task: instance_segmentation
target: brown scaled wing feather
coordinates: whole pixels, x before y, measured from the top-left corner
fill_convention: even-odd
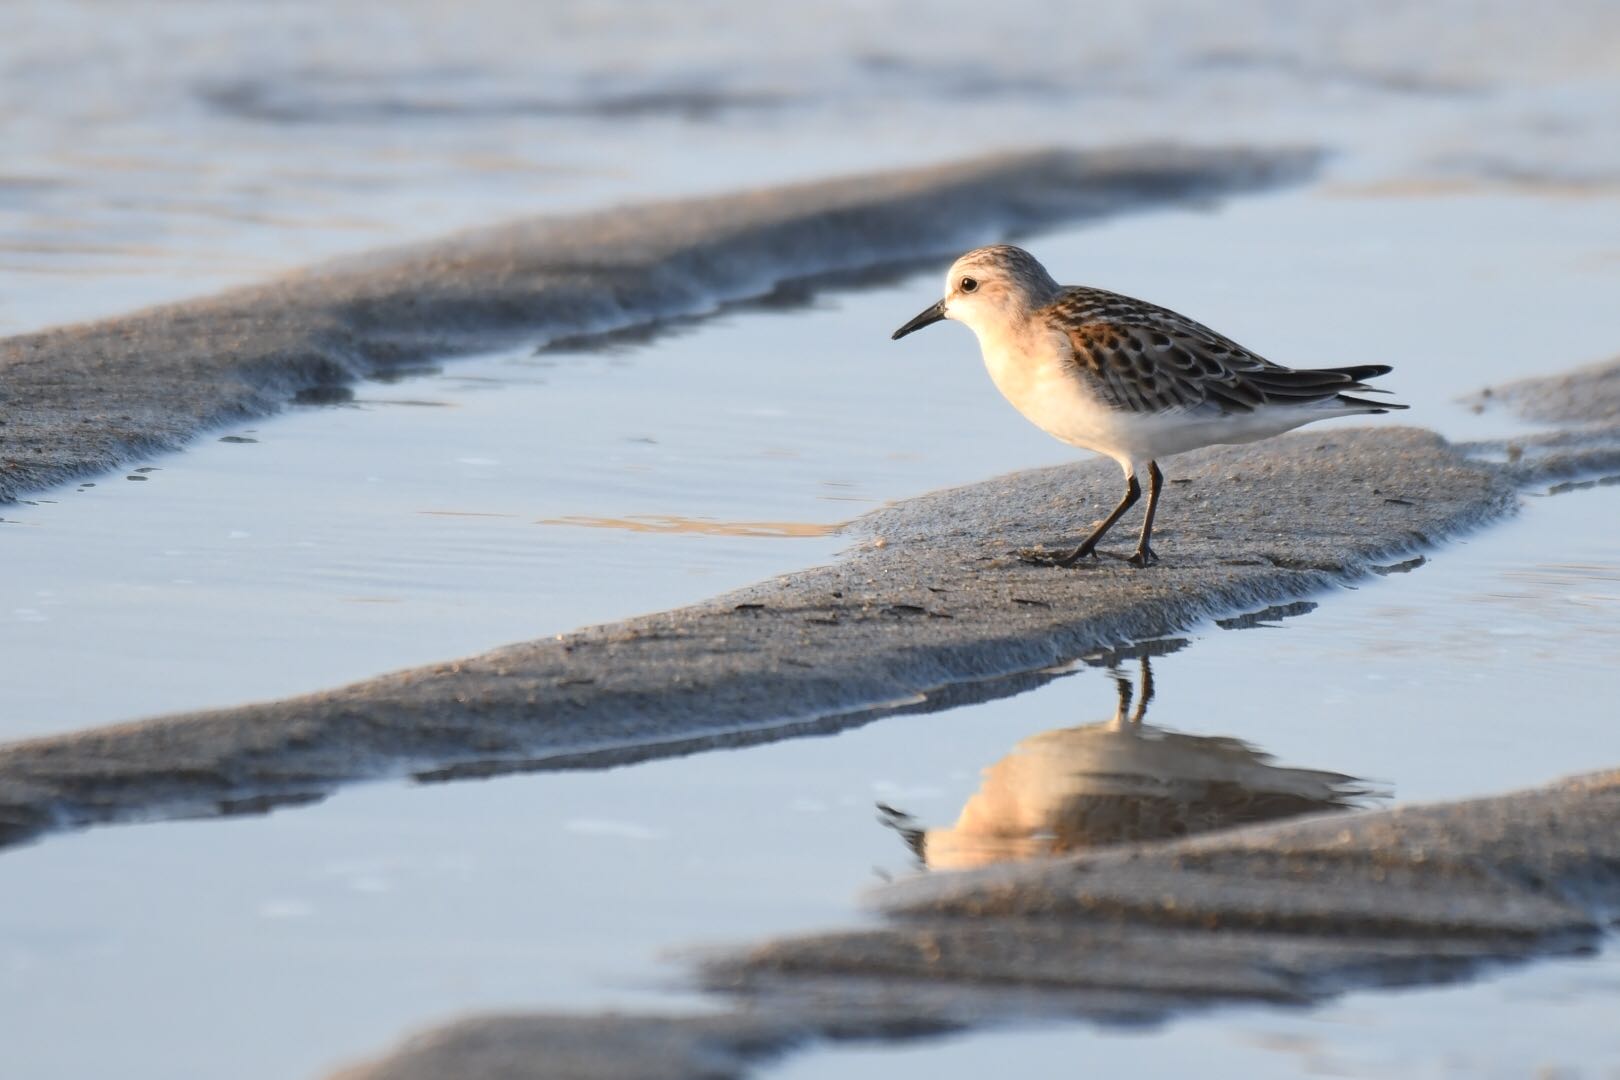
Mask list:
[[[1153,413],[1174,410],[1226,415],[1251,412],[1263,406],[1304,405],[1336,397],[1347,391],[1378,391],[1359,381],[1388,372],[1387,365],[1365,365],[1332,369],[1295,370],[1271,363],[1205,326],[1165,308],[1102,290],[1070,287],[1039,313],[1068,333],[1077,370],[1106,404],[1129,413]],[[1401,406],[1355,401],[1384,408]]]

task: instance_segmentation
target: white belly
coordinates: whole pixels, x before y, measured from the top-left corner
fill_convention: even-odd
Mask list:
[[[980,341],[986,367],[999,392],[1032,423],[1060,441],[1110,456],[1129,472],[1149,461],[1209,445],[1256,441],[1341,412],[1327,403],[1295,408],[1264,408],[1249,414],[1199,416],[1180,410],[1152,413],[1131,413],[1115,410],[1091,394],[1075,375],[1067,336],[1056,332],[1038,340]]]
[[[1122,417],[1087,393],[1072,372],[1072,356],[1067,336],[1055,333],[1044,339],[1033,341],[980,341],[985,365],[997,389],[1020,413],[1046,433],[1066,443],[1118,458],[1126,434]]]

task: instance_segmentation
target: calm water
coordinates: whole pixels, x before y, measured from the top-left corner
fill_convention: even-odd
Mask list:
[[[1620,341],[1620,67],[1614,6],[1580,2],[1546,13],[1443,3],[1281,9],[1255,1],[1198,14],[1158,2],[1053,14],[1042,4],[942,4],[761,9],[715,0],[667,10],[640,5],[153,3],[136,20],[100,0],[61,0],[0,7],[0,89],[11,102],[0,174],[0,334],[95,316],[258,278],[279,268],[529,212],[948,157],[1004,145],[1157,137],[1324,142],[1340,151],[1320,185],[1216,209],[1141,215],[1030,242],[1059,276],[1167,302],[1286,364],[1388,363],[1411,420],[1465,439],[1515,430],[1510,418],[1468,415],[1451,399],[1481,384],[1610,357]],[[834,525],[886,500],[1070,457],[995,398],[965,330],[949,326],[893,346],[886,334],[935,295],[929,278],[821,297],[810,309],[738,311],[651,343],[598,353],[508,353],[358,390],[351,406],[300,409],[27,505],[0,507],[0,648],[7,680],[0,739],[291,693],[679,603],[835,556]],[[108,827],[0,853],[0,993],[8,1076],[311,1077],[449,1016],[495,1008],[714,1007],[684,990],[671,950],[853,922],[862,888],[917,867],[877,803],[904,810],[915,828],[946,829],[1032,746],[1088,742],[1115,710],[1115,685],[1089,667],[1017,698],[810,739],[598,773],[538,774],[442,785],[368,784],[272,817]],[[1154,664],[1153,732],[1241,740],[1275,766],[1346,774],[1399,799],[1449,798],[1521,786],[1620,761],[1608,704],[1620,696],[1620,490],[1530,498],[1520,517],[1437,552],[1417,572],[1318,597],[1318,609],[1266,629],[1204,628]],[[1532,966],[1459,988],[1351,995],[1318,1011],[1228,1010],[1128,1033],[1070,1027],[803,1055],[774,1068],[779,1076],[981,1075],[992,1063],[1164,1075],[1472,1076],[1620,1066],[1609,1020],[1620,981],[1612,955]]]
[[[1015,1030],[888,1047],[840,1047],[824,1055],[799,1057],[759,1073],[775,1080],[807,1080],[834,1075],[851,1080],[885,1080],[900,1076],[981,1076],[1016,1064],[1022,1072],[1058,1076],[1082,1066],[1098,1074],[1149,1077],[1243,1077],[1247,1080],[1296,1080],[1300,1077],[1363,1077],[1396,1080],[1513,1080],[1525,1077],[1608,1077],[1620,1060],[1620,1039],[1613,1020],[1620,1007],[1620,960],[1611,952],[1597,959],[1555,960],[1499,973],[1463,987],[1356,993],[1313,1011],[1236,1008],[1182,1020],[1172,1026],[1145,1030],[1091,1030],[1078,1026]]]
[[[937,284],[926,279],[823,297],[812,310],[739,312],[652,343],[603,354],[514,354],[453,363],[439,373],[360,389],[354,407],[301,408],[232,435],[257,442],[201,441],[184,453],[0,512],[10,574],[0,579],[0,644],[12,670],[0,736],[19,736],[296,692],[684,602],[833,557],[841,541],[815,533],[890,499],[1074,457],[1027,423],[989,387],[970,334],[954,324],[893,344],[887,333],[927,302]],[[1486,382],[1601,358],[1620,337],[1620,311],[1610,302],[1619,269],[1592,260],[1620,247],[1620,214],[1594,215],[1590,202],[1481,196],[1456,200],[1349,198],[1317,187],[1206,212],[1163,212],[1041,238],[1036,250],[1069,276],[1166,301],[1285,363],[1388,362],[1413,420],[1463,438],[1513,431],[1511,418],[1469,415],[1451,399]],[[1535,319],[1481,320],[1483,310],[1537,310]],[[83,680],[87,662],[107,677]],[[1184,256],[1161,262],[1166,245]]]
[[[1102,672],[1086,668],[1031,693],[949,713],[894,718],[845,733],[594,773],[543,773],[440,785],[369,784],[342,791],[324,803],[260,818],[115,827],[54,838],[0,855],[0,1005],[8,1019],[8,1057],[22,1075],[52,1080],[118,1071],[130,1077],[302,1077],[389,1044],[404,1030],[479,1008],[707,1007],[681,990],[681,948],[852,923],[862,889],[916,868],[904,838],[882,823],[878,803],[905,810],[926,827],[950,826],[1022,743],[1109,721],[1117,692]],[[1191,736],[1240,738],[1281,765],[1363,776],[1401,800],[1439,799],[1530,784],[1620,760],[1620,737],[1606,707],[1620,692],[1620,541],[1610,529],[1620,492],[1612,488],[1535,500],[1519,518],[1447,550],[1413,574],[1319,597],[1318,610],[1265,629],[1203,628],[1186,647],[1155,659],[1149,725]],[[1267,1061],[1261,1076],[1297,1071],[1310,1045],[1357,1076],[1436,1075],[1424,1062],[1489,1055],[1510,1074],[1553,1061],[1590,1067],[1617,1061],[1608,1023],[1620,974],[1611,959],[1530,967],[1475,987],[1352,996],[1319,1012],[1224,1011],[1129,1035],[1078,1028],[1029,1037],[1029,1061],[1141,1061],[1144,1075],[1176,1075],[1175,1061],[1200,1060],[1217,1076]],[[967,1077],[981,1059],[957,1041],[921,1048],[804,1057],[790,1075],[844,1075],[847,1061],[922,1055],[929,1072]],[[989,1033],[984,1045],[1006,1048],[1012,1036]],[[74,1036],[93,1017],[97,1039]],[[1533,1037],[1543,1019],[1557,1037]]]
[[[5,644],[17,665],[7,722],[17,734],[289,691],[685,600],[834,554],[837,538],[729,535],[725,522],[824,524],[926,488],[1065,458],[990,392],[966,334],[950,326],[906,349],[883,334],[928,298],[932,281],[829,296],[809,310],[738,312],[685,333],[604,355],[543,353],[472,360],[402,383],[361,387],[357,407],[300,410],[256,426],[242,443],[209,442],[157,462],[145,482],[114,478],[6,513],[15,566]],[[1033,738],[1109,720],[1116,690],[1089,668],[1030,694],[946,714],[892,719],[844,734],[595,773],[530,775],[444,785],[370,784],[267,818],[117,827],[50,839],[0,856],[0,1006],[13,1021],[12,1055],[29,1076],[307,1076],[388,1045],[405,1030],[479,1008],[713,1007],[684,993],[670,949],[850,923],[863,887],[915,869],[913,853],[876,810],[883,802],[932,830],[952,826],[993,767]],[[1188,646],[1156,660],[1151,726],[1191,736],[1239,738],[1283,766],[1343,772],[1403,799],[1448,798],[1531,784],[1620,760],[1605,704],[1620,693],[1620,556],[1614,487],[1530,500],[1521,516],[1444,549],[1416,572],[1320,597],[1317,610],[1267,629],[1203,629]],[[1097,267],[1090,279],[1141,291],[1151,248],[1174,236],[1193,254],[1154,292],[1274,354],[1341,362],[1377,350],[1420,419],[1462,435],[1512,427],[1449,405],[1454,391],[1542,363],[1513,332],[1469,333],[1465,316],[1498,281],[1530,305],[1595,310],[1611,281],[1569,251],[1610,241],[1568,201],[1352,199],[1315,189],[1200,214],[1160,214],[1042,238],[1037,247],[1054,265]],[[1028,1035],[1030,1054],[1079,1052],[1290,1071],[1311,1039],[1355,1075],[1379,1075],[1417,1039],[1411,1009],[1443,1026],[1563,995],[1600,1010],[1612,964],[1538,967],[1472,988],[1354,997],[1318,1013],[1215,1013],[1148,1034],[1067,1030]],[[932,1048],[811,1055],[781,1067],[809,1076],[894,1053],[927,1055],[928,1069],[966,1075],[982,1043],[956,1040]],[[1541,328],[1570,360],[1594,357],[1614,333],[1590,316]],[[1285,273],[1336,231],[1349,231],[1312,290]],[[1613,1060],[1595,1027],[1590,1038],[1561,1040],[1562,1061]],[[1411,258],[1391,261],[1388,249],[1420,219],[1437,239]],[[1252,289],[1212,272],[1223,248],[1248,258]],[[1529,1063],[1540,1042],[1504,1039],[1501,1050]],[[1467,243],[1486,217],[1498,224],[1496,244]],[[631,528],[554,523],[584,517],[631,523]],[[984,1053],[1021,1037],[986,1033]],[[100,1038],[70,1037],[90,1015]]]
[[[992,14],[971,0],[838,1],[799,7],[704,0],[668,7],[637,0],[478,0],[449,6],[430,0],[338,5],[315,0],[154,0],[134,15],[114,0],[18,0],[0,6],[0,97],[7,155],[0,165],[0,332],[14,332],[195,294],[321,258],[549,209],[957,157],[1000,146],[1172,139],[1296,142],[1334,147],[1342,179],[1447,191],[1482,187],[1612,198],[1620,171],[1620,9],[1602,0],[1563,0],[1552,17],[1535,5],[1386,0],[1346,7],[1243,0],[1202,9],[1169,0],[1060,7],[1032,0],[997,3]]]

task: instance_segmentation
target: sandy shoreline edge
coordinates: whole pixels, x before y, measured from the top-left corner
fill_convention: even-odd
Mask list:
[[[1316,165],[1315,151],[1145,146],[1089,151],[1043,150],[715,196],[516,221],[423,244],[344,259],[257,285],[112,319],[0,339],[0,503],[181,446],[201,431],[277,411],[301,391],[326,389],[459,353],[605,333],[668,318],[705,313],[729,301],[759,296],[790,279],[886,267],[1039,226],[1260,188],[1302,178]]]
[[[1387,426],[1300,434],[1254,446],[1213,449],[1179,459],[1164,534],[1164,564],[1141,573],[1113,559],[1070,572],[1025,563],[1015,551],[1033,545],[1060,545],[1116,495],[1117,469],[1105,461],[1032,471],[905,501],[854,522],[857,550],[832,565],[796,572],[688,607],[584,629],[295,698],[129,723],[0,746],[0,839],[20,840],[45,830],[133,818],[242,811],[315,798],[352,779],[413,771],[449,775],[468,769],[578,767],[795,734],[814,724],[831,731],[896,711],[948,707],[974,686],[991,696],[1016,691],[993,680],[1032,673],[1091,651],[1176,633],[1209,616],[1300,597],[1511,510],[1518,488],[1501,469],[1472,461],[1431,432]]]
[[[1538,957],[1590,955],[1620,913],[1620,772],[1610,770],[1520,792],[1224,830],[1185,840],[1130,844],[1081,855],[919,876],[878,888],[868,899],[882,919],[877,926],[791,936],[693,955],[696,980],[728,1009],[705,1015],[523,1013],[475,1015],[420,1032],[379,1057],[333,1073],[333,1080],[418,1080],[433,1076],[680,1080],[758,1075],[783,1054],[835,1040],[893,1040],[1037,1019],[1142,1024],[1225,1003],[1311,1004],[1355,988],[1436,985]],[[1338,430],[1311,449],[1307,433],[1267,444],[1241,465],[1230,447],[1178,460],[1197,463],[1199,477],[1232,483],[1256,466],[1285,493],[1310,476],[1334,493],[1394,477],[1433,514],[1437,491],[1457,496],[1443,513],[1439,533],[1486,521],[1516,504],[1511,489],[1620,468],[1620,427],[1561,402],[1586,402],[1585,383],[1611,384],[1619,362],[1516,383],[1513,403],[1550,421],[1583,425],[1522,439],[1455,447],[1414,429]],[[907,503],[864,523],[883,536],[932,520]],[[966,513],[959,534],[972,533],[986,506],[958,490],[927,497]],[[1390,529],[1369,501],[1352,499],[1351,517],[1364,542]],[[1306,533],[1345,510],[1332,499],[1310,507]],[[1267,509],[1244,484],[1220,494],[1249,502],[1248,517]],[[1369,470],[1368,449],[1392,452],[1390,472]],[[1472,481],[1461,490],[1437,460],[1457,464]],[[1273,507],[1284,521],[1305,508],[1286,499]]]
[[[1421,429],[1387,426],[1303,432],[1251,446],[1213,448],[1178,458],[1164,528],[1165,562],[1145,572],[1112,560],[1067,572],[1022,561],[1018,550],[1063,544],[1116,497],[1117,469],[1103,460],[1031,471],[918,497],[856,519],[847,529],[855,548],[835,563],[789,574],[695,604],[376,677],[327,691],[225,709],[171,715],[0,745],[0,845],[56,830],[129,820],[250,813],[319,799],[346,782],[410,774],[424,780],[614,765],[839,730],[898,713],[933,711],[1020,692],[1051,677],[1051,666],[1179,633],[1204,619],[1292,600],[1362,576],[1513,510],[1524,485],[1620,466],[1620,433],[1595,427],[1518,441],[1509,461],[1481,461],[1494,445],[1457,446]]]
[[[878,927],[780,939],[700,960],[703,982],[732,1006],[725,1013],[683,1016],[543,1013],[480,1015],[422,1032],[379,1059],[334,1073],[333,1080],[424,1080],[428,1077],[710,1080],[756,1074],[785,1052],[828,1040],[894,1039],[1034,1018],[1139,1024],[1219,1003],[1309,1004],[1357,987],[1420,985],[1453,981],[1487,967],[1548,955],[1588,955],[1620,906],[1620,773],[1608,771],[1525,792],[1476,800],[1291,821],[1057,859],[915,878],[880,889],[872,899],[884,916]]]

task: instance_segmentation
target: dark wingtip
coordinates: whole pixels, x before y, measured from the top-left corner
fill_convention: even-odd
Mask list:
[[[1321,370],[1344,376],[1355,382],[1377,377],[1390,373],[1393,369],[1391,365],[1375,364],[1329,368]]]

